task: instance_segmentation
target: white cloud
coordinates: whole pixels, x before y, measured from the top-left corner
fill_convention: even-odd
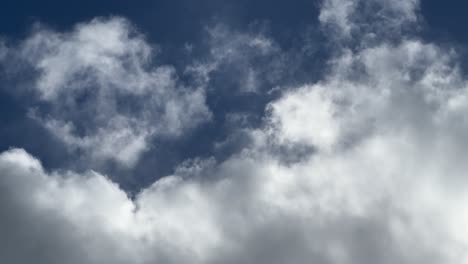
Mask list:
[[[95,19],[88,23],[79,24],[72,32],[60,33],[42,28],[37,29],[32,35],[24,41],[16,55],[30,64],[38,73],[37,79],[32,86],[38,93],[40,100],[48,105],[48,108],[36,108],[32,116],[38,119],[72,149],[83,151],[91,160],[98,161],[113,160],[125,166],[132,167],[138,160],[140,155],[149,148],[152,137],[163,136],[179,136],[189,129],[210,118],[210,112],[205,104],[204,87],[185,87],[179,83],[174,69],[170,66],[153,66],[153,48],[145,41],[144,37],[133,29],[129,22],[121,18]]]
[[[392,33],[400,34],[406,25],[411,24],[414,28],[418,19],[419,0],[372,0],[368,1],[354,0],[323,0],[319,16],[320,23],[325,27],[329,37],[335,40],[341,39],[348,40],[353,40],[353,35],[362,38],[374,38],[376,34],[387,35],[392,35]]]
[[[3,261],[28,264],[30,255],[38,263],[196,263],[301,263],[310,262],[337,263],[464,263],[468,260],[467,249],[468,245],[466,205],[468,198],[464,175],[468,168],[463,159],[466,155],[468,126],[465,121],[467,85],[450,61],[452,56],[434,46],[415,41],[404,41],[397,45],[383,45],[344,55],[336,60],[335,70],[322,82],[291,90],[271,105],[271,112],[265,128],[249,132],[256,143],[220,164],[197,161],[185,164],[172,176],[165,177],[142,191],[132,201],[109,179],[95,172],[79,175],[69,172],[45,172],[37,160],[21,150],[10,150],[0,155],[0,186],[7,191],[2,193],[2,208],[13,207],[5,215],[0,226],[13,243],[13,251],[1,246]],[[290,143],[316,145],[318,151],[298,162],[285,164],[272,150],[272,145]],[[343,61],[361,66],[358,73],[343,67]],[[45,239],[49,242],[45,246],[37,242]],[[21,230],[22,235],[10,230]]]
[[[284,69],[285,65],[278,63],[281,59],[281,50],[278,44],[270,38],[261,32],[239,32],[231,29],[224,25],[215,25],[206,29],[208,37],[207,41],[209,44],[209,54],[202,60],[197,61],[192,65],[187,68],[187,72],[191,72],[207,81],[211,80],[212,76],[224,78],[232,82],[231,78],[238,83],[236,91],[230,93],[239,92],[243,93],[248,92],[259,93],[262,82],[267,82],[279,77]],[[216,87],[216,92],[220,92],[224,87]],[[222,70],[226,71],[225,67],[229,69],[225,77]]]
[[[131,199],[111,180],[97,172],[79,174],[67,171],[46,172],[39,161],[23,150],[13,149],[0,154],[0,234],[0,260],[7,263],[302,263],[426,263],[468,263],[468,240],[467,215],[468,188],[465,177],[468,166],[465,161],[468,148],[467,133],[468,85],[457,67],[457,54],[421,41],[402,38],[392,44],[381,41],[355,49],[344,48],[330,61],[328,74],[319,82],[286,90],[281,98],[270,103],[264,127],[253,130],[244,129],[253,143],[221,163],[199,159],[183,163],[174,174],[157,181]],[[131,160],[145,138],[146,117],[136,121],[125,115],[106,123],[105,128],[79,140],[91,145],[112,146],[121,141],[123,160]],[[190,92],[199,96],[196,104],[183,92],[167,92],[178,89],[170,69],[157,67],[163,74],[144,71],[143,75],[159,76],[156,83],[171,83],[163,90],[165,115],[158,115],[174,133],[185,124],[180,118],[187,112],[194,113],[203,105],[203,93]],[[275,150],[284,145],[313,147],[313,153],[293,162],[284,162],[285,157]],[[63,135],[73,135],[73,123],[61,120],[50,126]],[[146,85],[130,90],[112,83],[113,91],[123,91],[125,95],[146,95]],[[391,5],[404,20],[411,16],[401,10],[413,10],[413,5],[397,1]],[[64,88],[60,85],[41,95],[46,102],[60,98]],[[120,130],[109,138],[112,143],[101,142],[108,127]],[[46,78],[46,87],[66,80],[59,75]],[[107,155],[113,152],[113,148],[100,148]],[[254,45],[267,46],[263,41],[253,41]],[[64,141],[78,140],[72,136]],[[106,93],[107,85],[99,90]],[[392,3],[378,0],[383,5]]]
[[[322,149],[329,149],[334,145],[337,138],[338,124],[334,119],[335,111],[330,98],[329,99],[325,88],[321,87],[309,88],[311,87],[304,87],[292,94],[287,94],[278,101],[270,105],[270,109],[272,113],[271,124],[280,130],[279,136],[281,141],[288,141],[306,143],[313,145]]]
[[[356,3],[355,1],[337,0],[329,0],[327,1],[323,1],[321,11],[319,17],[319,21],[324,24],[330,24],[335,25],[340,32],[339,33],[349,37],[353,25],[351,24],[350,17],[351,14],[354,10]]]

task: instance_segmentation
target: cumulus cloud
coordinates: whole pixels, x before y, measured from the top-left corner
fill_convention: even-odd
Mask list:
[[[365,43],[356,49],[344,47],[330,60],[328,73],[319,82],[300,85],[284,91],[282,96],[269,104],[262,128],[243,130],[249,136],[249,145],[222,162],[200,158],[182,163],[174,173],[155,182],[130,199],[121,188],[104,175],[93,171],[80,174],[69,171],[46,171],[38,160],[23,150],[13,149],[0,154],[0,207],[2,214],[0,221],[0,260],[9,263],[302,263],[445,263],[468,263],[468,244],[467,213],[468,191],[465,176],[468,166],[464,160],[468,147],[467,135],[468,86],[457,66],[457,54],[414,38],[401,37],[397,42],[378,41]],[[404,11],[413,6],[398,2],[374,1],[384,8],[394,8],[397,16],[407,19]],[[61,86],[41,95],[46,102],[63,93]],[[301,154],[299,159],[288,159],[292,153]],[[141,91],[145,96],[147,87],[143,84]],[[113,86],[118,91],[127,87]],[[305,146],[312,151],[301,151]],[[62,78],[53,77],[53,83]]]
[[[349,62],[362,64],[367,78],[355,80],[340,69],[319,84],[302,86],[271,104],[270,120],[264,129],[250,131],[255,143],[248,149],[220,164],[197,162],[182,167],[172,176],[165,177],[144,190],[133,201],[110,180],[94,171],[82,176],[71,172],[47,173],[36,159],[21,150],[11,150],[0,155],[1,184],[3,191],[2,208],[9,208],[1,226],[14,243],[11,247],[2,247],[2,258],[8,262],[27,263],[32,255],[36,263],[100,263],[104,262],[127,263],[303,263],[307,262],[334,263],[462,263],[467,260],[466,215],[466,187],[463,183],[464,173],[467,169],[462,160],[466,151],[464,136],[468,128],[463,121],[467,89],[455,70],[439,59],[445,56],[437,47],[416,42],[404,42],[397,46],[385,46],[360,52],[343,59]],[[302,161],[287,165],[271,153],[271,145],[295,142],[317,146],[318,151]],[[411,77],[411,73],[418,68],[421,59],[426,61],[424,72]],[[307,133],[300,131],[296,119],[303,119]],[[391,80],[382,77],[379,62]],[[45,245],[36,243],[45,237],[49,242]],[[415,58],[414,63],[408,62],[407,57]],[[25,219],[36,219],[32,225]],[[308,117],[304,112],[315,113]],[[323,122],[321,126],[312,122]]]
[[[32,106],[31,116],[35,118],[73,150],[78,150],[91,160],[99,162],[111,160],[128,167],[135,165],[142,153],[151,147],[151,139],[155,137],[176,137],[210,118],[210,112],[205,104],[205,96],[203,87],[187,87],[179,81],[174,68],[166,65],[154,66],[154,47],[150,46],[142,35],[136,31],[129,22],[121,18],[95,19],[90,22],[79,24],[71,32],[59,33],[38,25],[30,37],[23,41],[17,51],[10,50],[10,57],[30,67],[34,73],[33,80],[29,86],[37,95],[37,104]]]

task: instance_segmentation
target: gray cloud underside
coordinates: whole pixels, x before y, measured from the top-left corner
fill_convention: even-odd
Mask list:
[[[333,27],[333,39],[340,47],[329,63],[330,70],[319,82],[286,89],[281,97],[268,105],[262,128],[245,130],[252,143],[222,163],[200,159],[181,164],[174,174],[160,179],[131,199],[105,175],[92,171],[82,174],[66,171],[46,172],[38,160],[22,149],[12,149],[0,155],[0,234],[0,259],[6,263],[326,263],[349,263],[468,263],[467,207],[468,193],[465,177],[467,169],[468,95],[467,82],[457,68],[457,54],[408,36],[395,29],[406,23],[417,23],[417,1],[373,1],[382,8],[381,15],[389,19],[393,34],[400,34],[398,43],[377,40],[378,31],[358,19],[355,11],[360,1],[326,0],[319,17],[325,30]],[[62,85],[49,86],[60,81],[50,62],[42,62],[51,72],[43,71],[41,77],[52,90],[40,90],[42,98],[48,102],[60,94],[70,96]],[[299,146],[309,146],[313,152],[291,163],[277,149],[293,149]],[[98,89],[104,92],[147,93],[147,85],[136,86],[127,91],[125,86],[107,84]],[[372,36],[373,40],[348,49],[349,39],[357,31],[360,36]],[[182,94],[170,92],[178,86],[171,82],[171,89],[161,88],[161,95],[177,98]],[[253,39],[252,43],[266,49],[272,48],[265,39]],[[153,80],[159,74],[156,70],[139,72]],[[124,55],[133,57],[141,48]],[[208,69],[214,60],[198,69]],[[73,72],[74,66],[60,66]],[[93,76],[93,82],[106,75]],[[102,124],[93,119],[99,129]]]

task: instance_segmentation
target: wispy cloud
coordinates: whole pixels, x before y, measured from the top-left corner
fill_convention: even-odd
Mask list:
[[[20,46],[19,50],[10,49],[10,57],[25,63],[35,71],[34,82],[29,87],[36,92],[38,104],[33,106],[32,116],[40,121],[53,133],[71,148],[80,150],[92,160],[97,162],[113,160],[125,166],[134,166],[140,155],[150,147],[152,138],[160,136],[177,137],[201,123],[210,119],[211,114],[206,105],[203,87],[186,87],[180,82],[173,67],[166,65],[154,66],[154,48],[147,43],[142,35],[135,30],[129,22],[121,18],[97,19],[76,26],[71,32],[59,33],[39,26]]]

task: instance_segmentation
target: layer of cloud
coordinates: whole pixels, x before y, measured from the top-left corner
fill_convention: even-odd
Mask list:
[[[468,148],[467,134],[468,86],[457,66],[457,54],[417,39],[402,37],[390,43],[384,39],[352,49],[343,47],[329,63],[329,72],[321,81],[284,90],[282,96],[268,105],[263,127],[243,130],[250,144],[219,164],[213,159],[196,159],[182,163],[173,174],[157,181],[130,199],[121,188],[104,175],[93,171],[81,174],[68,171],[45,171],[39,161],[20,148],[0,153],[0,207],[2,214],[0,221],[0,260],[9,263],[319,263],[412,263],[468,263],[468,237],[467,220],[468,185],[465,178],[468,165],[464,161]],[[404,10],[415,10],[412,4],[407,6],[397,0],[391,8],[402,21],[411,18]],[[392,2],[374,1],[385,9]],[[41,94],[46,102],[56,91],[48,95]]]
[[[451,56],[435,46],[414,41],[405,41],[395,46],[384,45],[345,56],[336,61],[335,71],[323,82],[294,89],[270,105],[270,116],[264,129],[250,131],[254,145],[220,164],[198,161],[184,165],[174,175],[163,178],[141,192],[132,200],[110,180],[96,172],[80,175],[70,172],[46,173],[37,160],[22,150],[10,150],[0,156],[3,216],[1,227],[9,244],[1,247],[3,260],[16,263],[70,263],[291,263],[463,263],[467,260],[466,202],[468,198],[464,178],[467,167],[463,160],[467,150],[465,136],[468,126],[465,120],[468,89],[451,62]],[[281,156],[272,155],[273,146],[295,143],[316,146],[316,152],[298,162],[283,164]],[[360,78],[343,66],[347,63],[361,65]]]

